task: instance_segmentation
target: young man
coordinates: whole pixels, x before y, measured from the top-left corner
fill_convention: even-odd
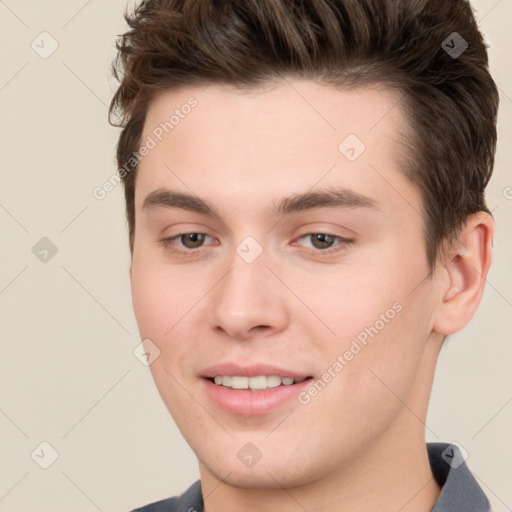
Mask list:
[[[493,220],[485,204],[484,190],[492,172],[496,139],[497,89],[489,73],[486,48],[468,3],[463,0],[222,0],[149,0],[126,17],[131,28],[118,42],[119,56],[113,71],[121,83],[110,106],[123,121],[116,155],[125,190],[132,262],[130,271],[134,309],[153,377],[162,399],[199,461],[200,479],[182,495],[142,507],[139,511],[393,511],[486,511],[490,505],[455,445],[425,443],[425,421],[436,361],[445,337],[462,329],[470,321],[480,301],[491,260]]]

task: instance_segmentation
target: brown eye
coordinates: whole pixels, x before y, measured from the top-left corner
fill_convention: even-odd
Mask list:
[[[188,233],[180,235],[180,240],[184,247],[191,249],[199,248],[205,240],[206,235],[202,233]]]
[[[354,240],[345,238],[340,236],[319,232],[317,233],[307,233],[298,239],[307,242],[299,244],[313,252],[318,256],[323,257],[333,256],[348,249],[353,244]]]
[[[210,243],[213,241],[215,245],[218,245],[217,241],[213,238],[205,233],[191,232],[186,233],[180,233],[168,238],[160,239],[160,243],[164,250],[173,256],[180,257],[185,257],[196,258],[203,254],[208,248],[207,239],[210,239]]]
[[[320,249],[325,249],[331,247],[337,237],[330,235],[322,233],[314,233],[310,235],[312,244],[315,248]]]

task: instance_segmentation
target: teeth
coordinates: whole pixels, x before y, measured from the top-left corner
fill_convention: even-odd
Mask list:
[[[266,389],[267,387],[267,377],[263,376],[255,376],[257,377],[252,377],[248,378],[248,387],[251,389]]]
[[[306,378],[300,378],[296,379],[289,377],[282,377],[274,375],[269,376],[265,376],[260,376],[251,377],[241,376],[215,376],[214,379],[215,384],[234,389],[248,390],[246,389],[255,390],[260,390],[277,387],[281,385],[291,385],[298,382],[302,382]]]
[[[277,376],[268,376],[267,379],[267,387],[272,388],[281,385],[281,377]]]
[[[232,379],[231,386],[234,389],[248,389],[249,385],[249,378],[247,377],[234,376],[230,378]],[[224,381],[224,376],[223,378],[223,383]]]

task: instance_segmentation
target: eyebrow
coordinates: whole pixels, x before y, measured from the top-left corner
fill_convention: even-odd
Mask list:
[[[368,197],[345,188],[331,188],[315,191],[310,191],[305,193],[292,195],[275,202],[271,214],[275,216],[284,215],[328,207],[332,207],[340,209],[362,208],[379,209],[376,201]],[[190,194],[168,189],[157,189],[146,196],[142,207],[143,211],[158,208],[176,208],[208,216],[214,216],[221,218],[218,211],[206,201],[196,196]]]

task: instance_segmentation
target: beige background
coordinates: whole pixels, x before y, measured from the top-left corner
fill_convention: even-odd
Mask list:
[[[0,360],[0,510],[6,512],[123,511],[181,492],[198,477],[195,457],[182,438],[159,397],[148,370],[132,353],[140,341],[131,306],[128,272],[129,257],[121,186],[99,201],[91,193],[115,172],[114,148],[119,132],[107,124],[107,107],[116,84],[109,78],[115,35],[126,30],[122,16],[127,0],[0,1],[2,61],[0,80],[2,179],[0,191],[0,216],[3,248],[0,281],[0,302],[2,310],[2,342]],[[480,0],[473,3],[489,43],[492,71],[501,91],[500,140],[495,172],[487,199],[497,221],[494,260],[482,304],[473,322],[462,332],[451,338],[441,355],[428,420],[428,440],[458,441],[469,453],[468,463],[498,512],[512,509],[512,356],[512,233],[512,71],[510,67],[512,0]],[[42,237],[48,237],[59,251],[44,264],[31,251]],[[50,450],[38,446],[45,440],[58,452],[58,459],[46,470],[35,462],[48,461]],[[52,37],[59,44],[55,52],[44,60],[31,46],[32,41],[40,53],[51,49]]]

